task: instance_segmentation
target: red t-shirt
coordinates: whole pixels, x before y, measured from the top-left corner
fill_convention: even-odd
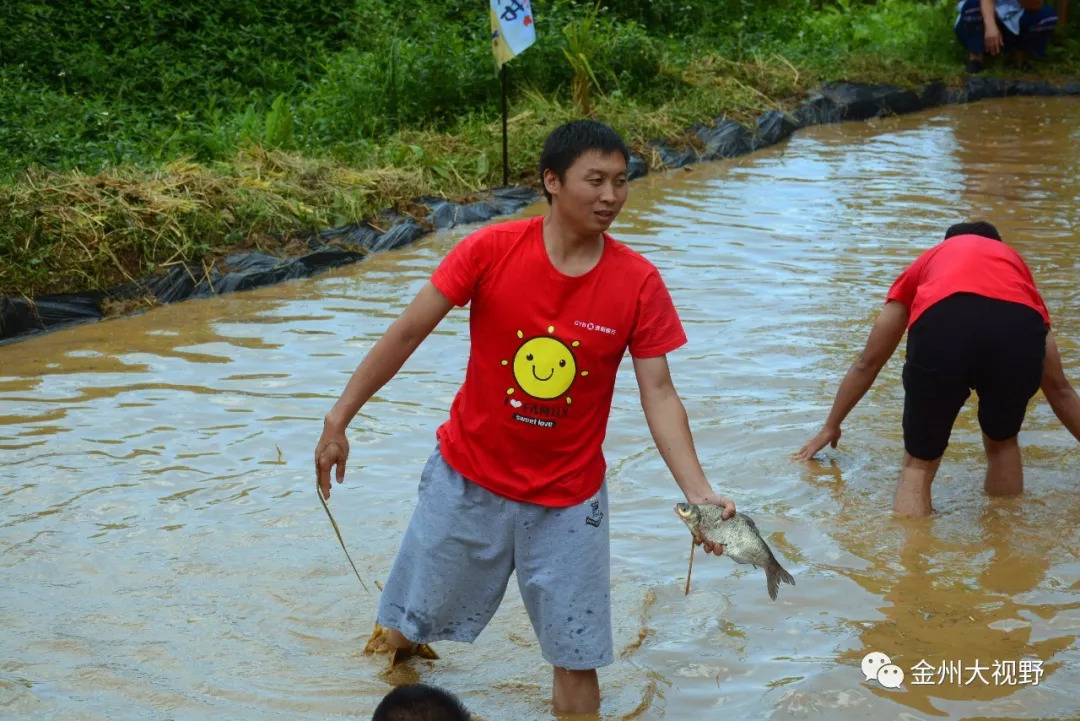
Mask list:
[[[960,235],[953,237],[926,251],[899,276],[888,292],[887,299],[902,302],[909,310],[909,328],[929,307],[951,295],[958,293],[970,293],[1029,306],[1041,314],[1046,324],[1051,324],[1048,311],[1027,265],[1017,252],[1001,241],[976,235]]]
[[[587,499],[599,490],[607,467],[602,451],[618,367],[627,349],[635,357],[659,357],[683,345],[687,340],[669,293],[656,268],[647,259],[605,234],[605,245],[597,266],[580,277],[565,276],[552,265],[543,242],[542,217],[490,225],[469,235],[451,250],[432,275],[432,282],[455,306],[470,304],[471,345],[465,380],[451,405],[450,416],[437,432],[443,458],[459,473],[495,493],[514,500],[556,507],[571,506]]]

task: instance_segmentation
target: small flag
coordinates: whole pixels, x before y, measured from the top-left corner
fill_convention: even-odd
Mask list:
[[[534,43],[536,38],[534,20],[529,0],[490,0],[490,9],[492,40],[492,47],[497,66],[500,67]]]

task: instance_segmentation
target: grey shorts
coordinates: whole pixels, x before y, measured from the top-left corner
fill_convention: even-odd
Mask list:
[[[423,470],[418,493],[418,501],[380,599],[377,618],[381,625],[398,630],[413,642],[428,643],[445,639],[472,643],[488,624],[502,601],[511,573],[516,571],[520,592],[545,658],[551,665],[573,670],[592,669],[611,664],[614,659],[610,607],[610,572],[607,483],[592,498],[573,507],[553,508],[505,499],[466,479],[447,464],[436,447]]]

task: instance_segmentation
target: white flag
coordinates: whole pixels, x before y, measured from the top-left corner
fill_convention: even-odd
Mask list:
[[[533,44],[536,38],[534,20],[529,0],[490,0],[490,10],[493,51],[497,65],[501,66]]]

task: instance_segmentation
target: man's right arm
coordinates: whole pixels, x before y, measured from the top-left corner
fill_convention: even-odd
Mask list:
[[[904,335],[909,317],[908,309],[901,301],[889,299],[875,322],[863,351],[849,369],[839,387],[831,410],[821,431],[795,454],[801,460],[808,461],[826,445],[836,446],[841,434],[841,424],[873,384],[881,370],[891,357]]]
[[[323,430],[315,451],[315,461],[318,484],[325,499],[330,497],[330,470],[336,467],[337,483],[343,482],[349,446],[345,431],[359,409],[396,374],[415,350],[455,305],[430,281],[424,285],[415,298],[370,350],[354,372],[338,400],[324,419]]]
[[[1054,413],[1076,439],[1080,442],[1080,399],[1065,375],[1060,356],[1053,333],[1047,334],[1046,347],[1046,354],[1041,388]]]
[[[421,289],[413,301],[389,327],[368,353],[356,369],[342,394],[324,420],[327,425],[344,430],[361,407],[393,377],[416,349],[453,307],[453,303],[429,281]]]

